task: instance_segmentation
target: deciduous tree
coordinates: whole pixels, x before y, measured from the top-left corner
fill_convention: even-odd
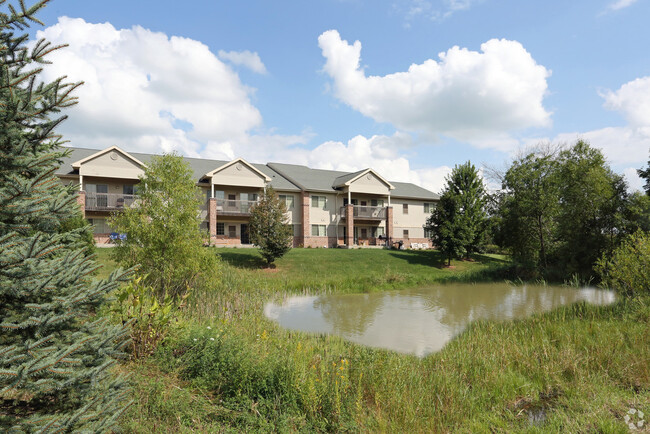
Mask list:
[[[139,273],[147,276],[143,283],[154,288],[161,301],[167,296],[175,297],[184,295],[187,290],[207,279],[211,279],[217,271],[217,259],[215,254],[202,246],[207,235],[200,230],[201,221],[198,210],[201,204],[201,195],[195,183],[191,169],[180,156],[171,154],[160,156],[153,156],[140,179],[138,186],[138,199],[135,205],[113,216],[111,224],[118,232],[126,234],[126,239],[118,241],[112,252],[114,259],[120,264],[139,267]]]

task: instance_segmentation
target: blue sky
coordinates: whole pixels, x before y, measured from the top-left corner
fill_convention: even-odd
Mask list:
[[[79,92],[80,104],[69,111],[70,119],[61,129],[72,145],[98,148],[115,144],[128,151],[161,152],[175,150],[186,155],[225,159],[241,156],[253,162],[279,161],[349,171],[372,166],[390,179],[415,182],[438,191],[450,168],[469,159],[477,165],[500,166],[523,148],[542,141],[573,142],[580,136],[603,150],[615,170],[626,174],[633,188],[641,185],[633,170],[646,165],[650,146],[650,58],[648,54],[650,5],[649,0],[536,1],[476,0],[371,1],[367,0],[261,1],[111,1],[54,0],[39,16],[46,24],[38,35],[71,47],[54,55],[46,74],[52,77],[64,74],[87,83]]]

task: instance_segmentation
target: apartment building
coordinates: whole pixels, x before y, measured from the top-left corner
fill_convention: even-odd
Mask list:
[[[200,209],[203,227],[210,236],[210,243],[214,245],[245,245],[250,243],[248,222],[251,208],[267,186],[271,186],[286,204],[288,222],[293,226],[294,246],[318,247],[382,246],[388,238],[393,242],[403,241],[408,247],[411,243],[425,243],[429,241],[423,227],[439,196],[415,184],[389,181],[371,168],[352,173],[309,168],[305,166],[279,163],[252,164],[240,158],[231,161],[185,158],[205,199]],[[86,217],[93,226],[97,243],[107,243],[112,231],[108,224],[110,214],[121,210],[137,201],[137,184],[153,154],[130,153],[115,146],[102,150],[74,148],[56,173],[64,183],[73,183],[79,186],[78,201]]]

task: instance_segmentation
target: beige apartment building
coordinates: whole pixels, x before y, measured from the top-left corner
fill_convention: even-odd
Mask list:
[[[240,158],[230,161],[184,158],[191,168],[198,187],[202,189],[205,200],[201,208],[202,226],[208,234],[212,245],[250,245],[248,228],[250,210],[266,187],[271,186],[287,206],[287,222],[293,226],[294,246],[324,247],[382,246],[389,240],[394,243],[401,241],[408,247],[430,243],[423,226],[440,196],[414,184],[389,181],[371,168],[352,173],[309,168],[305,166],[279,163],[252,164]],[[137,183],[153,154],[129,153],[115,146],[103,150],[74,148],[56,173],[63,182],[80,186],[78,199],[85,216],[94,227],[95,238],[98,243],[109,243],[112,231],[107,222],[111,213],[120,211],[137,201]]]

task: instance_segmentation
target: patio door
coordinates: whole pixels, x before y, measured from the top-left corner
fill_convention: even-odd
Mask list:
[[[357,244],[358,246],[359,236],[359,232],[358,227],[354,227],[354,233],[353,231],[354,240],[354,244]]]
[[[241,224],[240,238],[241,244],[250,244],[250,241],[248,224]]]

